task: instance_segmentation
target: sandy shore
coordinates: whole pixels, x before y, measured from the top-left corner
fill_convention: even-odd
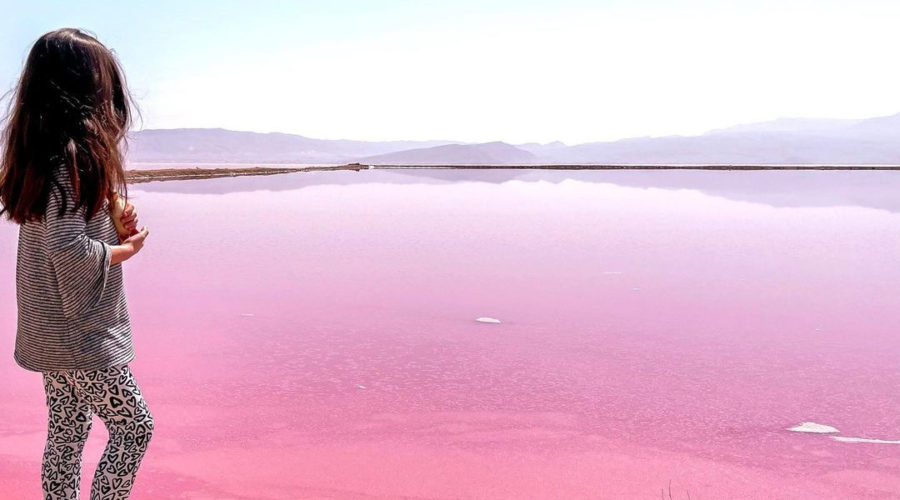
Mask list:
[[[367,167],[358,165],[344,165],[340,166],[281,167],[211,168],[174,168],[141,170],[131,169],[127,171],[127,178],[129,183],[141,183],[155,181],[198,179],[237,176],[260,175],[272,175],[304,171],[329,170],[359,170]]]

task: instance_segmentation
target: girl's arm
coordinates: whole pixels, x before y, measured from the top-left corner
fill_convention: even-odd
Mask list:
[[[129,243],[125,243],[117,245],[113,245],[110,247],[112,252],[111,263],[110,265],[114,265],[122,262],[130,258],[136,253],[134,247]]]
[[[120,244],[111,246],[112,254],[111,265],[116,264],[131,257],[140,251],[143,247],[144,241],[149,234],[149,229],[145,226],[139,231],[124,239],[120,234]]]
[[[52,183],[45,218],[46,230],[45,247],[53,268],[60,293],[65,316],[71,318],[85,314],[101,301],[106,285],[113,254],[127,258],[129,251],[121,245],[111,245],[105,242],[88,237],[85,232],[85,206],[74,211],[75,203],[71,181],[65,168],[60,168],[56,177],[61,185],[62,189]],[[66,211],[62,214],[58,214],[64,197],[66,201]]]

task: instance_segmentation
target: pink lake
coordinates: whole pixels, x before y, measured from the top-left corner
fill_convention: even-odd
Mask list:
[[[142,253],[123,264],[137,356],[131,364],[156,420],[156,431],[132,492],[135,499],[457,498],[660,498],[661,489],[676,499],[751,498],[899,498],[900,485],[900,172],[630,172],[373,170],[152,183],[131,186],[132,201],[152,232]],[[40,499],[40,462],[47,420],[40,374],[23,370],[13,360],[16,317],[14,276],[17,226],[0,224],[0,315],[5,339],[0,347],[0,498]],[[84,455],[83,499],[108,435],[97,417]],[[834,426],[838,435],[788,432],[802,421]],[[498,318],[501,324],[475,322],[478,317]]]

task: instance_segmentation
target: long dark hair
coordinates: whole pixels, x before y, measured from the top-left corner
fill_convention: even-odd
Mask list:
[[[133,101],[127,89],[123,71],[114,53],[92,36],[79,29],[63,28],[44,34],[33,45],[9,105],[2,142],[4,150],[0,159],[0,213],[19,224],[39,219],[44,215],[52,183],[63,189],[51,173],[57,168],[67,168],[75,193],[75,209],[85,207],[86,220],[90,220],[103,206],[103,202],[117,192],[127,199],[127,189],[124,167],[126,135],[131,125]],[[60,215],[68,208],[62,205]]]

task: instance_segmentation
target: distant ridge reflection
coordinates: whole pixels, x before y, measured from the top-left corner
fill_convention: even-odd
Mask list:
[[[157,182],[134,185],[133,190],[198,194],[218,194],[264,190],[276,191],[293,190],[319,185],[342,185],[367,183],[414,184],[438,184],[456,182],[478,182],[499,183],[515,180],[531,182],[544,181],[557,183],[569,179],[587,182],[607,183],[629,187],[672,189],[690,189],[733,200],[760,203],[776,207],[803,207],[854,206],[887,210],[893,212],[900,212],[900,171],[806,171],[796,170],[772,171],[635,170],[589,171],[585,170],[451,169],[418,168],[351,171],[314,171],[265,176],[252,176]]]

